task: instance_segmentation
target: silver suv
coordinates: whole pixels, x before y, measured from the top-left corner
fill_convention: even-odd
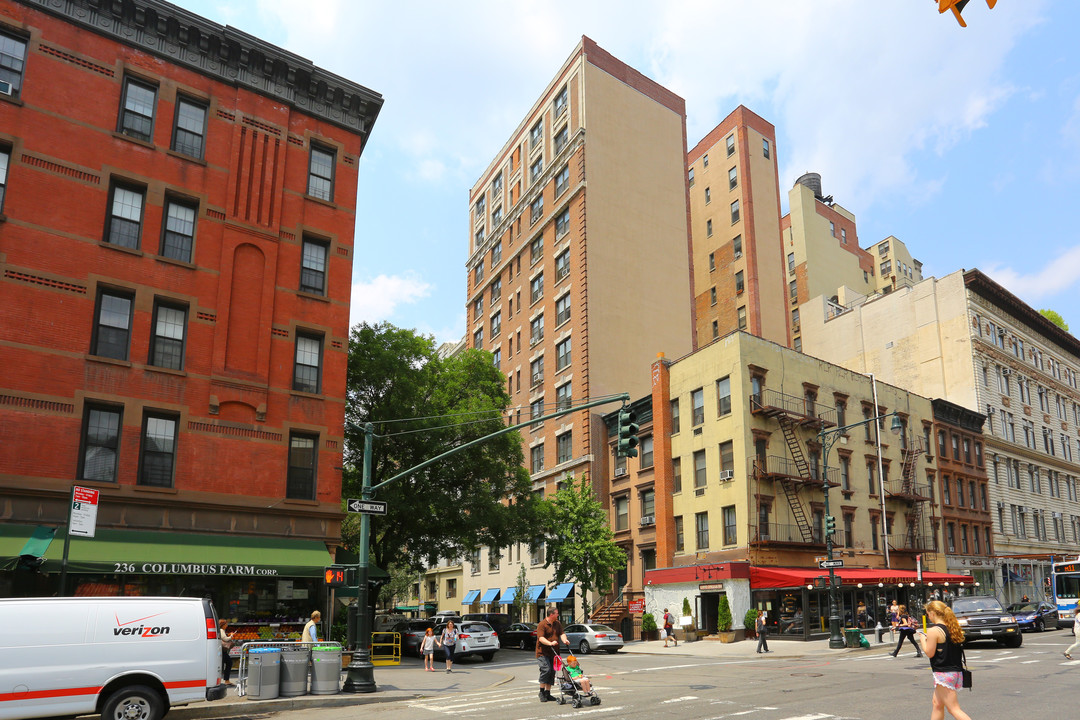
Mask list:
[[[491,661],[496,653],[500,648],[499,638],[490,625],[484,622],[474,621],[464,621],[455,624],[459,634],[455,652],[455,659],[470,655],[478,655],[486,662]],[[441,623],[434,628],[434,634],[436,638],[440,638],[446,624]],[[445,657],[441,649],[437,646],[435,651],[436,657]]]

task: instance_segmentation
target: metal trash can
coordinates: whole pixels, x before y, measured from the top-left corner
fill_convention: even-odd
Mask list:
[[[845,648],[860,648],[860,643],[861,633],[859,629],[855,628],[847,628],[844,630],[845,638]]]
[[[249,651],[245,689],[247,698],[254,700],[265,700],[279,697],[280,687],[280,672],[281,652],[279,648],[256,647]]]
[[[308,694],[308,670],[310,655],[308,646],[297,643],[295,647],[283,647],[281,654],[280,683],[280,697],[293,697]]]
[[[315,695],[336,694],[340,692],[341,672],[341,658],[342,652],[340,646],[334,645],[317,645],[312,648],[311,656],[312,661],[311,694]]]

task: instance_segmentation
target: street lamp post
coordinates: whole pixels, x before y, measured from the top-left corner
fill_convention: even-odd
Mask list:
[[[830,485],[828,477],[828,461],[829,453],[844,431],[892,416],[891,431],[895,434],[901,432],[902,424],[898,412],[893,412],[860,421],[846,426],[821,430],[817,435],[822,448],[824,510],[827,524],[830,517]],[[837,593],[837,584],[835,570],[832,565],[833,555],[832,532],[826,532],[826,557],[829,562],[829,621],[830,631],[829,648],[834,649],[842,649],[846,646],[841,632]],[[884,542],[889,542],[886,536]]]

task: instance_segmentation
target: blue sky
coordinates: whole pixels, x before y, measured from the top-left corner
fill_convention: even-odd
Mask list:
[[[1080,5],[1072,0],[1001,0],[992,12],[981,0],[971,0],[964,13],[969,28],[961,29],[950,15],[939,15],[934,0],[674,0],[670,2],[369,2],[365,0],[306,0],[302,16],[293,0],[179,0],[183,7],[286,48],[384,95],[385,104],[360,165],[352,321],[388,321],[451,341],[465,333],[468,191],[583,35],[686,99],[690,146],[741,103],[776,125],[782,194],[802,172],[821,172],[825,194],[856,215],[862,247],[894,234],[924,263],[924,276],[943,276],[961,268],[980,268],[1037,309],[1053,308],[1080,334],[1080,232],[1074,208],[1080,174],[1080,56],[1075,39]]]

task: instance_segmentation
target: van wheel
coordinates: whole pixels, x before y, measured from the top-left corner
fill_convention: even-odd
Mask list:
[[[105,703],[101,715],[102,720],[160,720],[163,716],[163,705],[162,700],[158,693],[148,687],[139,685],[134,685],[119,689],[111,694]]]
[[[493,660],[494,654],[495,653],[485,653],[481,655],[483,662],[490,662]]]

